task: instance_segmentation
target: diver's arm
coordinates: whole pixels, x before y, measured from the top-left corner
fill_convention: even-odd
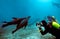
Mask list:
[[[39,29],[42,35],[45,35],[47,32],[48,34],[48,32],[47,28],[43,27],[40,27]]]
[[[46,30],[43,32],[44,31],[40,31],[42,35],[44,35],[49,32]]]

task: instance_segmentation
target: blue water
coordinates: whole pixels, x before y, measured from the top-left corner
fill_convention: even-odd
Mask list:
[[[30,28],[31,29],[32,28],[32,29],[35,29],[37,31],[38,29],[36,28],[35,23],[37,22],[35,20],[39,21],[38,20],[41,21],[42,20],[45,19],[46,16],[50,15],[50,16],[55,16],[58,21],[60,23],[60,7],[57,7],[60,6],[60,5],[54,5],[52,3],[57,3],[60,4],[60,0],[0,0],[0,25],[2,25],[2,23],[3,21],[11,21],[12,20],[12,17],[22,18],[23,17],[31,16],[30,20],[29,20],[29,23],[33,23],[33,24],[27,27],[27,29],[28,31],[27,32],[31,32],[28,29]],[[10,26],[6,28],[5,27],[6,31],[8,33],[10,32],[11,35],[11,31],[15,29],[15,25],[13,25],[13,27]],[[20,31],[20,33],[19,32],[16,32],[16,34],[14,36],[18,35],[18,33],[21,34],[22,33],[21,30],[19,30]],[[12,39],[10,35],[8,38],[11,39]],[[25,38],[23,38],[23,35],[22,38],[19,39],[25,39]],[[15,39],[18,39],[18,38],[14,37]],[[22,28],[23,32],[25,32]],[[41,39],[41,38],[38,38],[38,39]],[[6,34],[7,37],[8,35]],[[1,38],[2,39],[2,38],[4,35]],[[31,37],[30,39],[32,39]],[[16,36],[19,37],[19,36]],[[28,36],[25,36],[28,37]],[[35,21],[35,22],[34,21]],[[33,22],[34,22],[34,23]],[[10,31],[9,30],[10,30]],[[28,33],[29,34],[29,33]],[[10,37],[10,38],[9,37]],[[4,39],[4,38],[3,38]],[[7,38],[6,38],[7,39]],[[27,38],[26,39],[27,39]],[[29,39],[29,38],[28,38]]]

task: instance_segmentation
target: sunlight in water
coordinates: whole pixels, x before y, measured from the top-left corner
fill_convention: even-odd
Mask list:
[[[51,0],[38,0],[41,2],[45,2],[43,3],[50,2],[51,2]]]

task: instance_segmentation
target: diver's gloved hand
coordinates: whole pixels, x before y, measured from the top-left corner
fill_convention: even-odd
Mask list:
[[[42,26],[39,28],[40,32],[42,31],[43,33],[45,30],[46,29]]]

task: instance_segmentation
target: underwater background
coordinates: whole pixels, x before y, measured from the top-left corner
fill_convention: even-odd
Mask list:
[[[48,33],[45,35],[41,35],[40,31],[39,33],[37,26],[36,28],[36,23],[37,21],[41,21],[42,20],[47,18],[45,17],[49,15],[50,16],[55,16],[58,21],[59,24],[60,22],[60,7],[59,3],[60,5],[60,0],[0,0],[0,39],[52,39],[56,38],[52,35]],[[12,19],[12,17],[22,18],[23,17],[28,17],[26,16],[31,16],[31,18],[29,20],[29,24],[32,24],[28,26],[27,25],[26,29],[21,28],[21,29],[18,30],[18,31],[13,34],[12,35],[12,31],[17,27],[15,25],[9,26],[3,29],[1,27],[3,23],[3,21],[11,21]],[[56,3],[58,4],[53,4]]]

